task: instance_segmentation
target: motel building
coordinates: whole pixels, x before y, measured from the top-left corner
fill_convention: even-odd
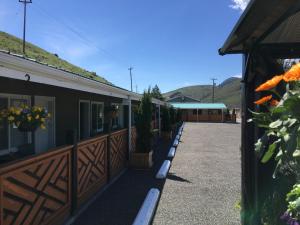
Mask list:
[[[180,103],[170,102],[170,103],[174,108],[183,110],[182,111],[182,120],[186,122],[225,122],[225,110],[227,110],[227,108],[225,104],[221,103],[199,103],[195,102],[191,103]]]
[[[51,117],[46,121],[45,129],[39,128],[33,131],[27,131],[21,130],[13,124],[9,124],[7,120],[0,121],[0,224],[61,224],[73,215],[81,208],[100,190],[121,174],[128,165],[129,156],[131,151],[135,151],[137,137],[134,119],[134,110],[139,104],[142,95],[108,84],[101,82],[27,58],[7,52],[0,51],[0,111],[13,107],[21,107],[25,105],[29,107],[37,106],[45,108]],[[153,98],[152,129],[160,132],[160,107],[166,103]],[[112,120],[111,114],[112,108],[116,109]]]

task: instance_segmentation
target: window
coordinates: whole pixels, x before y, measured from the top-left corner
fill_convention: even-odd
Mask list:
[[[18,151],[19,148],[27,144],[31,143],[31,136],[29,132],[20,132],[17,128],[17,127],[13,125],[9,125],[7,121],[3,119],[0,123],[0,155]],[[30,97],[28,96],[21,96],[5,94],[0,94],[0,110],[6,109],[13,106],[15,107],[19,107],[24,104],[29,105],[30,105]]]
[[[200,110],[202,109],[198,110],[198,114],[201,115],[202,115],[202,110]]]
[[[193,111],[193,115],[197,115],[197,109],[194,109]]]
[[[92,134],[94,135],[98,133],[103,131],[104,113],[104,107],[103,103],[93,102],[92,101],[91,116],[91,120]]]

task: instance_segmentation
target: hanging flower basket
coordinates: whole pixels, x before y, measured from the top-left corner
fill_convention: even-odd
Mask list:
[[[106,106],[105,108],[105,112],[108,116],[110,118],[114,118],[116,117],[118,113],[119,107],[118,105],[109,105],[111,106]]]
[[[36,106],[30,107],[26,105],[22,105],[21,107],[11,107],[0,112],[0,119],[2,120],[6,120],[11,124],[15,126],[19,131],[24,132],[34,132],[37,128],[46,129],[46,121],[52,116],[48,112],[46,108]]]
[[[36,131],[36,130],[38,127],[38,125],[25,122],[23,122],[19,124],[18,129],[20,132],[32,132]]]

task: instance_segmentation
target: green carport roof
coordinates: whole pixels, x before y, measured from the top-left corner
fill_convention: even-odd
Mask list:
[[[185,109],[226,109],[227,107],[222,103],[170,103],[174,108]]]

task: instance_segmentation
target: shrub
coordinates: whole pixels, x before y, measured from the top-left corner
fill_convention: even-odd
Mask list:
[[[170,115],[170,119],[171,125],[174,125],[176,122],[176,112],[174,108],[174,107],[171,106],[169,109]]]
[[[144,92],[142,99],[135,116],[136,118],[137,139],[137,151],[146,153],[151,151],[151,144],[152,132],[151,128],[152,114],[152,104],[151,95],[149,91],[148,92]]]
[[[171,127],[170,114],[169,109],[165,106],[163,107],[162,108],[162,122],[161,127],[162,125],[161,129],[162,131],[167,132],[171,131]]]

